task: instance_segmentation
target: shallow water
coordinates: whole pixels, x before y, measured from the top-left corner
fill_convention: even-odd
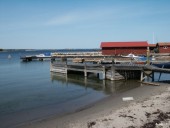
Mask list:
[[[0,127],[10,127],[28,121],[42,119],[54,115],[58,115],[58,116],[72,112],[73,112],[110,95],[123,92],[140,86],[140,83],[133,81],[114,81],[100,80],[94,76],[90,76],[86,79],[84,76],[75,74],[64,75],[50,72],[50,61],[39,61],[23,62],[20,60],[20,56],[27,55],[33,55],[51,51],[16,51],[14,52],[0,52]],[[7,58],[10,54],[11,58]]]

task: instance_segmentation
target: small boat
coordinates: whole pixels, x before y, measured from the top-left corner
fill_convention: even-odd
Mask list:
[[[8,58],[9,59],[13,58],[12,57],[9,53]]]
[[[153,65],[160,68],[165,68],[170,69],[170,62],[165,62],[167,63],[155,63],[151,64]]]
[[[41,58],[41,57],[44,58],[50,58],[51,56],[51,54],[49,53],[44,53],[46,54],[41,54],[35,55],[36,57]]]
[[[45,57],[45,55],[43,54],[38,54],[40,55],[36,55],[36,57]]]
[[[129,58],[140,58],[140,56],[135,56],[135,55],[131,53],[126,56],[122,56],[122,57]]]

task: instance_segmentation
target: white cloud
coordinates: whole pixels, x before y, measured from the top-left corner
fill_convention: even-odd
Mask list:
[[[84,10],[74,11],[63,14],[62,15],[51,18],[46,24],[49,25],[64,25],[69,24],[78,23],[82,21],[88,21],[97,20],[101,20],[103,16],[104,17],[105,17],[111,14],[112,13],[114,12],[109,9],[105,10],[104,11],[100,9],[101,10],[94,10],[90,9],[92,10]]]
[[[69,24],[75,22],[76,18],[76,16],[72,14],[68,14],[70,13],[60,16],[55,17],[50,19],[47,23],[47,25],[58,25]]]
[[[82,22],[89,22],[87,21],[94,22],[98,23],[104,20],[106,21],[113,20],[117,20],[131,18],[136,18],[148,16],[155,15],[155,14],[159,15],[163,13],[167,13],[167,11],[165,10],[155,10],[147,8],[144,9],[144,10],[133,5],[125,6],[126,5],[122,6],[118,6],[116,7],[112,6],[105,8],[89,8],[77,10],[73,10],[69,12],[63,13],[60,14],[62,15],[55,16],[50,19],[46,22],[46,25],[58,26],[63,25],[75,24]],[[135,10],[138,9],[138,11]]]

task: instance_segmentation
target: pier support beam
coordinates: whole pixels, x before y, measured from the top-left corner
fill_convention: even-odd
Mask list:
[[[125,80],[127,80],[128,76],[127,78],[127,73],[128,72],[124,71],[125,75]]]
[[[65,72],[67,75],[68,70],[67,72],[67,60],[65,63],[64,69],[65,67]]]
[[[84,69],[84,76],[87,77],[87,67],[85,62]]]
[[[115,70],[114,65],[112,65],[111,70],[111,80],[115,80]]]
[[[152,82],[154,82],[154,71],[152,71]]]
[[[105,80],[106,76],[105,66],[103,66],[102,79]]]
[[[143,75],[144,77],[143,73],[144,74],[142,70],[141,73],[140,81],[143,81]]]

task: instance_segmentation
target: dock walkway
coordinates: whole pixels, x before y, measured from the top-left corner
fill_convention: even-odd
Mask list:
[[[76,63],[58,62],[51,62],[50,71],[53,72],[62,73],[67,74],[72,71],[79,72],[83,72],[85,77],[87,77],[89,73],[93,73],[97,74],[101,76],[100,79],[121,80],[119,79],[139,79],[142,81],[147,77],[151,77],[153,82],[154,80],[154,72],[163,73],[170,73],[170,69],[157,68],[157,67],[151,65],[135,64],[94,64],[80,63]]]

